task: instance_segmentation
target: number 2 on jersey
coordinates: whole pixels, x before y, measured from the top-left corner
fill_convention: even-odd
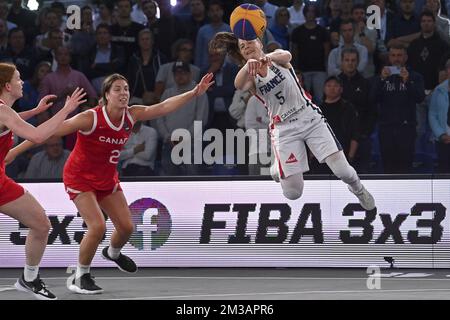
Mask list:
[[[113,164],[118,164],[120,155],[120,150],[113,150],[111,153],[111,155],[109,159],[109,162]]]

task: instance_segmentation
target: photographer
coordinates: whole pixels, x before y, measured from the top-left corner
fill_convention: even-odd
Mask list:
[[[390,65],[383,68],[380,76],[375,78],[371,100],[378,104],[379,145],[385,173],[411,173],[415,149],[416,127],[416,104],[422,102],[425,96],[423,76],[404,66],[408,58],[405,48],[401,45],[395,45],[390,48],[388,57]]]

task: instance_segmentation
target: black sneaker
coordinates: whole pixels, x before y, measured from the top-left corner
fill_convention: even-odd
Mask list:
[[[34,297],[40,300],[57,300],[57,297],[47,289],[45,284],[44,283],[40,278],[38,274],[37,278],[33,281],[29,282],[25,281],[23,274],[16,282],[15,284],[15,288],[20,291],[25,292],[31,293]]]
[[[87,274],[83,274],[80,278],[76,278],[73,276],[72,284],[68,286],[68,289],[73,292],[81,294],[98,294],[103,293],[103,289],[96,285],[94,280],[90,273],[85,273]]]
[[[115,262],[120,270],[124,272],[130,273],[134,273],[137,272],[137,267],[135,263],[132,259],[125,255],[121,253],[120,253],[118,258],[117,259],[113,259],[108,255],[108,251],[109,245],[102,250],[102,257],[106,259]]]

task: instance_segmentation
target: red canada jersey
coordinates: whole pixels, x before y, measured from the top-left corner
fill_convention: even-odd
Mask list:
[[[3,182],[3,181],[6,177],[4,160],[10,149],[12,148],[13,144],[13,135],[12,131],[8,129],[8,130],[5,131],[0,133],[0,187],[2,186]]]
[[[67,161],[64,168],[63,178],[66,185],[76,184],[82,182],[97,190],[104,190],[113,189],[119,181],[117,167],[119,160],[120,153],[128,139],[131,133],[134,122],[128,109],[124,110],[121,121],[118,127],[113,124],[108,117],[105,107],[98,107],[88,110],[94,114],[94,120],[92,129],[87,132],[77,131],[77,137],[76,144]]]
[[[12,147],[14,143],[13,138],[13,134],[11,130],[9,129],[4,130],[6,131],[0,132],[0,188],[3,183],[3,181],[6,177],[4,160],[9,151]],[[0,104],[6,104],[1,100],[0,100]]]

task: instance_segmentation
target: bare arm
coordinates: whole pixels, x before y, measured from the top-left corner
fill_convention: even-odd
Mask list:
[[[254,78],[249,72],[248,69],[248,61],[239,71],[235,78],[234,84],[236,89],[238,89],[244,91],[250,90],[251,88],[255,87]]]
[[[27,120],[32,117],[37,115],[45,111],[53,105],[53,104],[54,103],[49,101],[58,97],[55,95],[47,95],[41,99],[37,107],[33,108],[33,109],[18,113],[21,118],[26,121]]]
[[[69,134],[78,130],[84,131],[88,131],[92,128],[94,119],[91,111],[86,111],[64,121],[58,128],[54,135],[55,136],[64,136]],[[12,162],[17,156],[34,147],[42,143],[43,142],[38,143],[34,141],[26,140],[15,147],[11,149],[5,158],[5,163],[8,164]]]
[[[10,129],[17,135],[27,140],[29,140],[35,143],[42,143],[50,137],[58,128],[67,116],[86,100],[81,100],[85,94],[82,89],[77,89],[66,101],[65,105],[57,114],[47,121],[39,126],[35,127],[25,121],[12,109],[5,105],[0,105],[0,123],[1,123]]]
[[[168,114],[175,111],[185,105],[189,101],[195,97],[204,94],[209,87],[215,82],[211,81],[214,75],[210,73],[205,75],[197,86],[193,89],[183,94],[177,95],[157,104],[150,106],[146,106],[138,105],[132,106],[130,111],[132,116],[135,121],[144,121],[154,119]]]
[[[278,49],[273,52],[266,55],[266,57],[268,57],[277,64],[284,65],[288,64],[292,60],[292,56],[290,52],[286,50]]]

